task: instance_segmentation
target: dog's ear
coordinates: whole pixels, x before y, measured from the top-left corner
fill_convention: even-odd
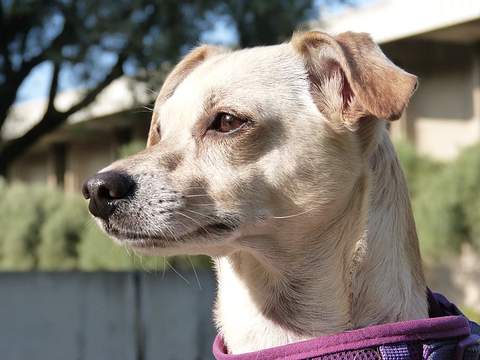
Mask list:
[[[167,77],[164,82],[155,103],[155,107],[156,109],[170,97],[172,96],[175,90],[179,85],[194,69],[208,58],[210,57],[227,51],[226,49],[218,46],[207,45],[203,45],[193,49],[177,64]],[[147,143],[147,147],[156,144],[159,140],[159,135],[157,129],[157,112],[154,110],[152,118]]]
[[[332,116],[340,116],[347,126],[354,127],[360,118],[371,117],[389,120],[395,120],[400,117],[417,85],[417,77],[399,68],[390,61],[373,41],[368,34],[347,32],[334,37],[321,32],[313,31],[294,35],[291,42],[294,48],[303,56],[311,83],[311,89],[315,102],[321,111],[327,112]]]

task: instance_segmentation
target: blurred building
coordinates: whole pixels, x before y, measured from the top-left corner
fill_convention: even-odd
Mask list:
[[[146,141],[151,112],[143,106],[149,102],[145,86],[126,78],[119,78],[104,90],[90,106],[74,114],[64,126],[43,138],[24,155],[14,162],[8,173],[9,179],[33,183],[43,183],[70,191],[78,191],[85,179],[117,158],[120,147],[135,140]],[[47,104],[45,98],[16,104],[10,112],[2,137],[6,139],[19,136],[41,119]],[[56,103],[58,110],[64,110],[81,98],[83,94],[81,90],[70,90],[57,95]]]
[[[422,152],[440,159],[452,159],[462,147],[480,141],[480,0],[380,0],[365,2],[360,6],[327,17],[319,26],[332,34],[350,30],[370,33],[383,50],[395,63],[418,76],[420,85],[402,119],[391,126],[392,136],[410,140]]]

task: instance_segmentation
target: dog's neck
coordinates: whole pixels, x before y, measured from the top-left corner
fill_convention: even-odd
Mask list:
[[[370,167],[351,190],[350,200],[346,207],[325,223],[307,227],[298,219],[292,223],[292,235],[269,233],[249,239],[243,239],[245,249],[236,251],[230,255],[216,259],[219,290],[216,308],[216,320],[230,352],[235,353],[249,352],[355,328],[376,324],[427,317],[426,293],[416,232],[405,181],[393,148],[386,132],[381,131],[378,145],[369,158]],[[295,244],[287,247],[283,244]]]

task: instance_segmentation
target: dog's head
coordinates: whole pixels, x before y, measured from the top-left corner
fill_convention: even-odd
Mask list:
[[[167,78],[156,101],[146,150],[114,163],[87,181],[83,189],[85,197],[90,199],[89,207],[107,233],[123,244],[149,252],[162,254],[195,253],[217,254],[258,235],[293,231],[295,226],[305,226],[315,220],[317,226],[346,203],[355,183],[364,171],[368,150],[375,141],[374,125],[380,119],[394,120],[400,116],[416,86],[416,78],[392,64],[366,34],[345,33],[335,37],[319,32],[296,34],[288,44],[232,51],[210,46],[197,47],[181,61]]]

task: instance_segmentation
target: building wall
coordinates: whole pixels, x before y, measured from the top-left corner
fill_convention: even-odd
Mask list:
[[[132,141],[140,140],[145,142],[148,131],[149,123],[148,116],[128,113],[124,116],[120,115],[105,119],[88,121],[75,127],[66,128],[61,131],[50,134],[41,142],[30,149],[26,154],[15,161],[10,169],[8,176],[9,180],[22,182],[47,184],[53,187],[55,186],[70,192],[79,192],[84,181],[91,176],[118,158],[119,147]]]
[[[62,182],[57,177],[57,172],[55,168],[53,147],[47,147],[43,149],[34,149],[14,162],[9,172],[9,180],[30,183],[46,184],[52,187],[58,186],[69,192],[79,192],[84,180],[112,162],[115,158],[117,145],[113,138],[108,135],[102,134],[101,141],[93,139],[91,142],[71,142],[65,144],[65,167]]]
[[[65,190],[73,192],[80,191],[82,185],[85,180],[112,162],[115,158],[117,145],[115,141],[111,137],[103,136],[102,141],[82,142],[69,144],[67,160],[67,166],[65,176]]]
[[[404,116],[399,121],[392,124],[392,135],[395,139],[406,138],[415,145],[420,152],[441,160],[449,160],[453,158],[465,147],[480,141],[480,51],[472,45],[461,45],[433,42],[405,41],[386,46],[386,52],[399,65],[419,77],[419,86],[412,98]]]
[[[49,179],[51,174],[50,155],[47,149],[44,149],[40,151],[30,152],[15,161],[9,171],[9,180],[20,181],[30,183],[36,183],[45,184],[49,183]]]
[[[473,94],[475,87],[471,63],[467,66],[457,67],[427,73],[420,78],[420,86],[413,99],[407,111],[407,121],[413,122],[413,141],[420,152],[437,158],[446,160],[454,158],[461,149],[480,140],[480,120],[474,112]]]

